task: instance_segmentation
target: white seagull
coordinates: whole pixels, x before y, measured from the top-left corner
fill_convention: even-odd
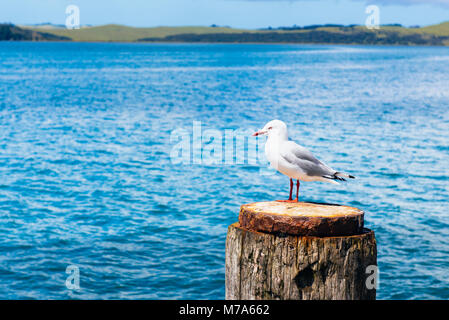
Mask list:
[[[290,178],[290,195],[288,200],[279,200],[287,202],[298,202],[299,186],[299,180],[304,181],[316,181],[329,182],[335,184],[339,183],[335,180],[342,181],[346,181],[345,178],[349,178],[354,179],[354,176],[334,170],[319,160],[307,149],[288,139],[287,128],[286,124],[282,121],[278,120],[272,120],[265,125],[264,128],[254,133],[253,136],[266,135],[265,154],[272,167]],[[292,200],[293,179],[297,180],[296,199]]]

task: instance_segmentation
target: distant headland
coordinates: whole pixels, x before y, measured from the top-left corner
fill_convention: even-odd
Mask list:
[[[390,45],[418,45],[449,46],[449,21],[440,24],[423,27],[405,27],[399,24],[381,25],[379,29],[370,29],[360,25],[338,25],[334,24],[284,27],[259,29],[255,30],[243,29],[237,29],[225,26],[218,26],[214,25],[207,27],[160,27],[144,28],[130,27],[121,25],[83,26],[79,29],[70,30],[61,25],[43,24],[23,26],[11,24],[0,24],[0,40],[9,41],[65,41],[88,42],[173,42],[196,43],[264,43],[339,44]]]

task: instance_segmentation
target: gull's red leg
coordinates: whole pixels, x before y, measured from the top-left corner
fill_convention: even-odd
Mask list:
[[[292,200],[293,183],[293,181],[290,177],[290,188],[289,199],[287,200]]]
[[[300,184],[299,180],[297,180],[297,184],[296,195],[296,200],[294,201],[298,202],[299,192],[299,188]]]
[[[298,200],[298,196],[297,197],[297,199],[295,200],[292,199],[293,185],[293,181],[294,180],[290,179],[290,188],[289,199],[287,200],[276,200],[279,202],[297,202]],[[298,195],[298,192],[297,190],[297,195]]]

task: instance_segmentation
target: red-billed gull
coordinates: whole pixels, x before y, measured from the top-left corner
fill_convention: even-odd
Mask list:
[[[266,135],[267,139],[265,146],[265,152],[267,159],[272,167],[290,178],[290,195],[288,200],[280,200],[288,202],[298,202],[299,187],[300,183],[299,180],[304,181],[317,181],[328,182],[338,184],[338,181],[346,181],[345,178],[355,178],[354,176],[334,170],[319,160],[308,150],[292,141],[288,140],[287,126],[283,121],[277,120],[272,120],[265,125],[264,128],[254,133],[253,136]],[[296,199],[292,200],[293,179],[297,180]]]

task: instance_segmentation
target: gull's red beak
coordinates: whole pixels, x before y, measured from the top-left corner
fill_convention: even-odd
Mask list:
[[[252,136],[256,136],[265,134],[267,132],[263,130],[259,130],[261,131],[258,131],[252,134]]]

